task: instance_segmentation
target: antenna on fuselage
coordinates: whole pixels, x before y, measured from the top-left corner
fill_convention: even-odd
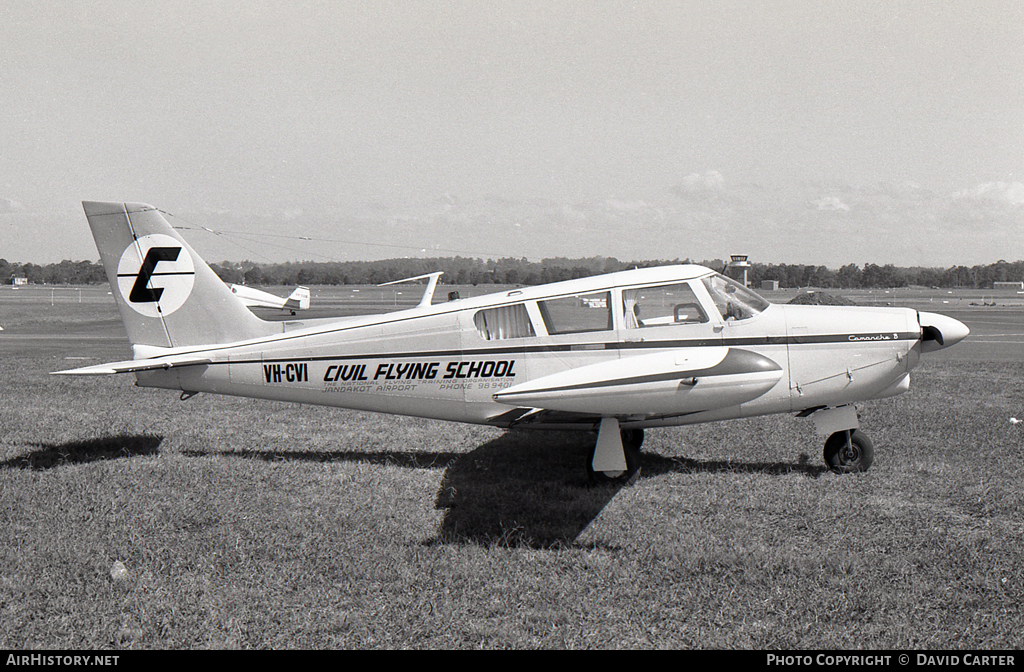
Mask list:
[[[383,286],[399,284],[427,278],[429,279],[422,297],[417,307],[426,307],[431,305],[433,295],[440,277],[445,272],[441,271],[437,271],[426,274],[389,282],[379,284],[378,286]]]

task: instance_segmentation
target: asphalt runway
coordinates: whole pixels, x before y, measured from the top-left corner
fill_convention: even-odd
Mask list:
[[[954,347],[930,354],[940,360],[979,361],[1024,361],[1024,308],[1004,308],[985,308],[942,310],[937,309],[933,311],[947,315],[961,321],[971,329],[970,335]]]

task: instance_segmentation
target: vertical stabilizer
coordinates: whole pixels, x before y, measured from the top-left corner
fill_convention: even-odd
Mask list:
[[[234,342],[279,332],[280,328],[253,315],[248,309],[168,223],[157,209],[149,205],[135,203],[83,202],[83,206],[129,338],[133,345],[174,347]]]

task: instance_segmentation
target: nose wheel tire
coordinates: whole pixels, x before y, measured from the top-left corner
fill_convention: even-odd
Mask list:
[[[858,430],[844,430],[833,433],[827,440],[824,447],[823,456],[826,463],[833,472],[840,473],[866,472],[873,462],[873,444],[865,434]]]

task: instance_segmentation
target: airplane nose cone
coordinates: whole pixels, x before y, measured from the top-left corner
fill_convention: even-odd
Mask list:
[[[927,352],[949,347],[964,339],[970,332],[969,328],[961,322],[953,318],[940,314],[925,312],[919,312],[919,322],[922,328],[922,351]]]

